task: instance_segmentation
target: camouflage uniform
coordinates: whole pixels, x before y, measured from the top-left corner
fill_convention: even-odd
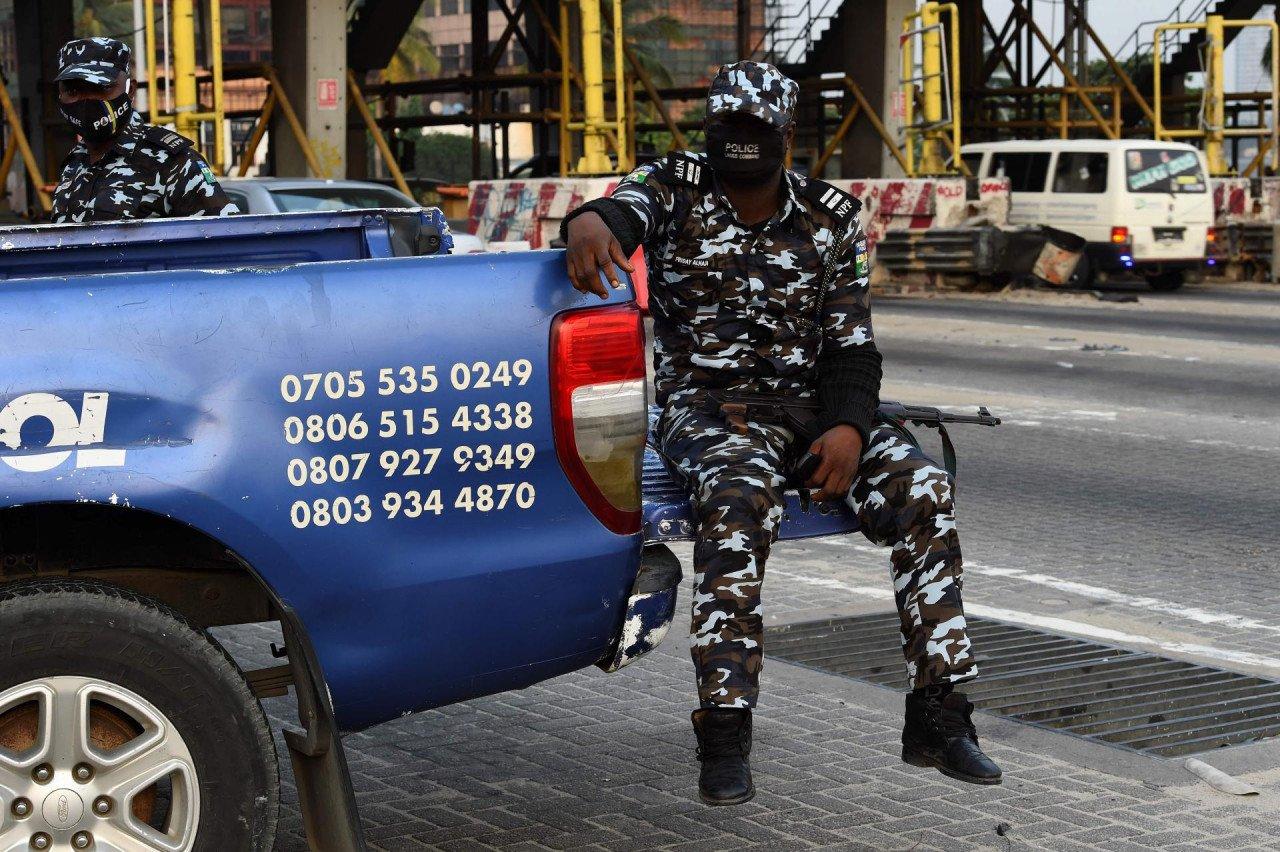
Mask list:
[[[96,162],[91,162],[88,147],[81,140],[64,161],[53,201],[53,221],[60,223],[98,222],[140,218],[229,215],[240,211],[224,192],[211,169],[186,137],[164,128],[144,123],[132,110],[116,134],[111,148]],[[71,41],[59,53],[59,80],[72,79],[99,86],[110,86],[130,65],[130,51],[126,45],[113,39],[96,38]],[[108,109],[107,118],[115,122]]]
[[[823,364],[840,359],[873,363],[874,377],[857,414],[835,419],[858,428],[864,439],[862,462],[847,499],[869,540],[892,548],[893,577],[908,673],[914,687],[972,678],[976,673],[961,606],[961,560],[948,475],[889,429],[871,425],[879,384],[879,355],[875,349],[869,302],[869,266],[866,239],[858,223],[859,202],[829,184],[785,170],[781,208],[762,228],[742,224],[702,155],[680,152],[634,170],[610,196],[635,224],[621,244],[628,255],[638,242],[645,247],[654,330],[656,392],[663,411],[657,430],[661,448],[691,484],[699,528],[695,548],[692,648],[702,706],[751,707],[756,703],[763,644],[761,594],[765,561],[781,520],[783,484],[797,448],[788,429],[754,422],[745,436],[732,431],[706,405],[700,391],[719,387],[803,397],[813,395]],[[709,96],[708,115],[726,111],[747,112],[781,128],[793,114],[797,86],[771,67],[739,62],[721,69]],[[818,317],[819,292],[829,251],[838,252]]]
[[[761,595],[765,564],[782,516],[782,498],[792,436],[783,427],[750,423],[748,436],[735,433],[719,418],[691,407],[666,407],[658,426],[664,452],[691,484],[699,529],[694,552],[695,574],[691,643],[702,706],[754,707],[758,694],[758,680],[763,658],[763,619]],[[846,502],[857,515],[862,533],[872,542],[891,548],[892,575],[908,678],[913,688],[972,679],[978,672],[966,633],[961,596],[961,553],[955,526],[952,483],[948,474],[890,428],[873,428]]]
[[[90,163],[87,149],[82,142],[73,149],[64,163],[54,198],[54,221],[58,223],[108,221],[139,218],[229,215],[240,211],[222,189],[213,173],[188,139],[164,128],[146,124],[135,115],[114,142],[113,148],[97,163]]]

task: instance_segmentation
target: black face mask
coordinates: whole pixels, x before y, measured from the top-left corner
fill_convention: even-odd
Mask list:
[[[59,109],[65,120],[74,127],[77,133],[88,142],[95,143],[104,142],[114,137],[129,121],[133,112],[128,89],[112,100],[84,99],[71,104],[59,103]]]
[[[719,177],[730,183],[748,183],[766,179],[774,175],[783,165],[785,153],[785,137],[781,131],[774,130],[764,131],[720,125],[711,125],[706,132],[706,147],[709,164]]]

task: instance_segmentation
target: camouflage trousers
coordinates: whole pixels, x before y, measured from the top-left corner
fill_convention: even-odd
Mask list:
[[[746,436],[730,430],[719,417],[682,406],[664,411],[657,428],[662,450],[691,484],[698,528],[694,554],[695,581],[691,631],[691,648],[702,706],[752,707],[756,705],[763,657],[763,617],[761,597],[765,563],[781,522],[791,432],[775,425],[752,423]],[[887,427],[873,428],[846,503],[858,516],[862,533],[873,543],[890,548],[891,572],[909,681],[913,688],[972,679],[978,672],[967,634],[961,596],[962,557],[955,525],[952,478],[914,446]]]

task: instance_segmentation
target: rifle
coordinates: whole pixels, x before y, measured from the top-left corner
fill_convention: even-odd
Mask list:
[[[805,447],[819,436],[814,434],[814,422],[822,412],[822,406],[816,399],[800,398],[777,394],[744,392],[729,390],[708,389],[702,392],[730,427],[741,434],[747,432],[747,422],[768,423],[783,426],[792,431]],[[877,420],[903,434],[914,443],[918,443],[905,427],[907,423],[937,429],[943,445],[944,466],[954,479],[957,468],[955,451],[945,424],[950,423],[971,424],[993,427],[1001,424],[1001,419],[991,414],[985,406],[980,406],[977,414],[959,414],[932,407],[908,405],[891,401],[882,401],[877,408]],[[801,461],[799,467],[817,466],[806,459]]]

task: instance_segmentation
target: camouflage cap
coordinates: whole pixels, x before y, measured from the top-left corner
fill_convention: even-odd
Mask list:
[[[792,121],[797,101],[798,85],[770,64],[745,60],[721,66],[711,84],[707,104],[707,117],[718,114],[733,113],[745,113],[763,120],[773,126],[780,128]]]
[[[101,86],[108,86],[115,82],[121,73],[127,73],[132,61],[131,49],[123,42],[109,38],[96,37],[73,40],[61,47],[58,58],[58,72],[55,82],[74,79]]]

